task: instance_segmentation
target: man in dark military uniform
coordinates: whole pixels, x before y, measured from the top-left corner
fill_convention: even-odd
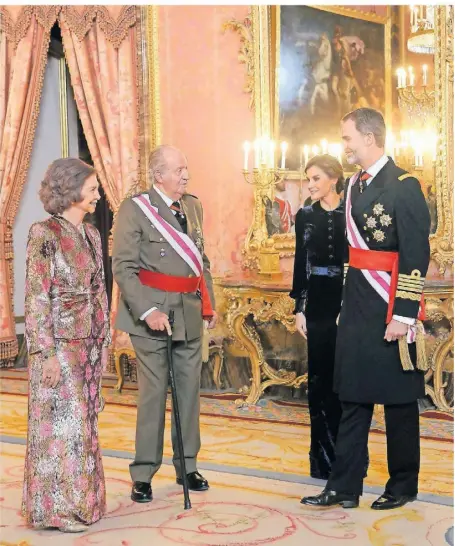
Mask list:
[[[430,221],[429,212],[418,180],[400,168],[384,154],[385,124],[382,115],[373,109],[362,108],[345,115],[341,124],[345,152],[349,164],[359,164],[362,170],[347,181],[345,193],[347,236],[349,247],[349,262],[345,268],[346,275],[342,309],[339,320],[334,385],[342,403],[343,411],[336,444],[336,461],[326,486],[322,493],[314,497],[304,497],[301,503],[316,506],[342,505],[346,508],[357,507],[363,487],[369,430],[375,403],[384,405],[386,429],[389,478],[383,494],[371,505],[373,509],[384,510],[399,507],[417,497],[420,459],[418,399],[424,396],[424,375],[425,363],[421,324],[424,312],[422,291],[430,257],[429,240]]]
[[[122,294],[116,319],[116,328],[129,333],[138,360],[138,384],[139,392],[136,434],[136,454],[130,469],[133,485],[131,497],[134,502],[150,502],[152,498],[151,480],[162,463],[166,400],[168,383],[167,338],[166,330],[170,332],[168,317],[169,310],[173,309],[175,313],[172,350],[189,488],[198,491],[209,489],[208,482],[197,472],[197,455],[200,448],[199,397],[202,350],[203,318],[212,329],[216,322],[210,263],[204,251],[201,202],[194,196],[185,192],[189,178],[186,158],[181,151],[170,146],[160,146],[151,152],[149,162],[149,175],[152,185],[149,191],[123,201],[116,218],[113,251],[113,274]],[[172,425],[173,461],[177,476],[177,483],[182,484],[182,475],[174,419]]]

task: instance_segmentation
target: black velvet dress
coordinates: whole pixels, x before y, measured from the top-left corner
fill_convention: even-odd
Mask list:
[[[313,478],[328,479],[335,456],[335,445],[341,413],[340,403],[333,389],[334,362],[337,331],[336,321],[341,307],[343,280],[343,264],[345,241],[345,223],[343,202],[333,212],[325,211],[318,201],[299,210],[296,216],[296,246],[293,285],[290,296],[296,300],[295,313],[304,311],[307,323],[308,357],[308,397],[311,427],[310,472]]]

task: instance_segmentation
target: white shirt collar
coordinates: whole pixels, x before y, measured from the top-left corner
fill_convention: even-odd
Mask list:
[[[371,176],[372,177],[367,180],[367,185],[369,185],[373,179],[386,164],[389,160],[388,156],[384,154],[382,157],[367,169],[366,170],[367,173],[371,175]]]
[[[162,192],[155,184],[153,187],[158,194],[164,201],[167,205],[169,207],[171,206],[174,201],[169,197]]]

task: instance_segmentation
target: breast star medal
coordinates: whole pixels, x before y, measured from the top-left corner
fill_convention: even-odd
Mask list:
[[[382,226],[387,227],[392,223],[392,219],[389,215],[385,214],[380,217],[380,222]]]
[[[373,213],[374,215],[379,216],[383,214],[385,209],[383,205],[379,203],[377,203],[373,208]]]
[[[371,229],[376,228],[377,224],[377,220],[374,217],[370,216],[372,217],[368,217],[366,223],[367,227]]]
[[[373,238],[378,242],[383,242],[385,239],[385,235],[383,231],[379,230],[375,230],[373,233]]]

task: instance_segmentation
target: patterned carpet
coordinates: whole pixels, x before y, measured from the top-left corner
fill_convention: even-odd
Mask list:
[[[317,510],[299,505],[300,495],[315,493],[319,488],[255,477],[237,477],[227,473],[205,471],[212,487],[209,491],[192,495],[192,509],[184,512],[181,488],[175,484],[173,470],[169,465],[164,465],[154,480],[154,502],[144,505],[133,504],[129,498],[130,484],[126,461],[104,456],[108,498],[108,515],[82,535],[66,535],[56,531],[33,531],[25,527],[19,513],[23,467],[24,445],[1,444],[1,470],[2,498],[0,504],[2,527],[1,546],[45,546],[49,544],[83,546],[169,546],[173,545],[198,546],[303,546],[347,545],[352,546],[453,546],[453,520],[451,507],[421,502],[416,502],[389,513],[378,513],[369,508],[374,495],[363,495],[359,509],[347,511],[339,508]]]
[[[233,420],[249,420],[259,422],[277,422],[287,425],[309,426],[309,415],[307,405],[303,403],[265,399],[261,399],[257,405],[249,408],[238,408],[234,402],[241,396],[234,393],[210,393],[202,393],[201,400],[201,414],[205,416],[218,416],[228,417]],[[441,441],[453,442],[453,415],[435,410],[430,410],[421,414],[421,437],[425,439],[434,439]],[[103,383],[103,395],[107,403],[135,408],[137,401],[137,390],[135,386],[127,384],[120,394],[113,390],[116,381],[107,379]],[[22,394],[26,395],[28,390],[27,373],[23,371],[9,370],[0,370],[0,394]],[[375,412],[373,419],[371,433],[385,433],[385,426],[381,413]],[[168,412],[171,408],[170,396],[167,403]]]
[[[112,390],[113,382],[108,380],[103,389],[107,404],[100,417],[100,441],[103,449],[109,504],[109,515],[82,535],[70,536],[54,531],[35,532],[25,528],[19,514],[26,432],[27,400],[27,382],[25,373],[9,370],[0,373],[1,454],[0,511],[2,529],[0,546],[32,546],[44,544],[87,546],[185,545],[212,546],[308,545],[313,546],[336,544],[367,546],[432,546],[453,545],[453,421],[451,415],[433,411],[422,414],[422,464],[419,501],[385,515],[370,510],[369,505],[380,492],[387,478],[385,437],[382,415],[377,412],[369,444],[371,462],[366,483],[366,491],[359,509],[347,511],[337,508],[318,511],[303,507],[298,501],[301,496],[319,491],[323,483],[309,478],[308,457],[309,442],[308,409],[302,404],[264,400],[258,406],[244,411],[234,405],[236,394],[204,394],[201,399],[202,448],[199,459],[199,467],[210,481],[212,487],[207,493],[192,494],[192,511],[183,512],[181,489],[175,484],[173,467],[165,463],[153,481],[155,502],[144,506],[135,505],[129,500],[130,481],[128,466],[134,452],[136,390],[127,390],[119,395]],[[165,462],[169,462],[172,456],[170,437],[170,412],[166,413]]]

